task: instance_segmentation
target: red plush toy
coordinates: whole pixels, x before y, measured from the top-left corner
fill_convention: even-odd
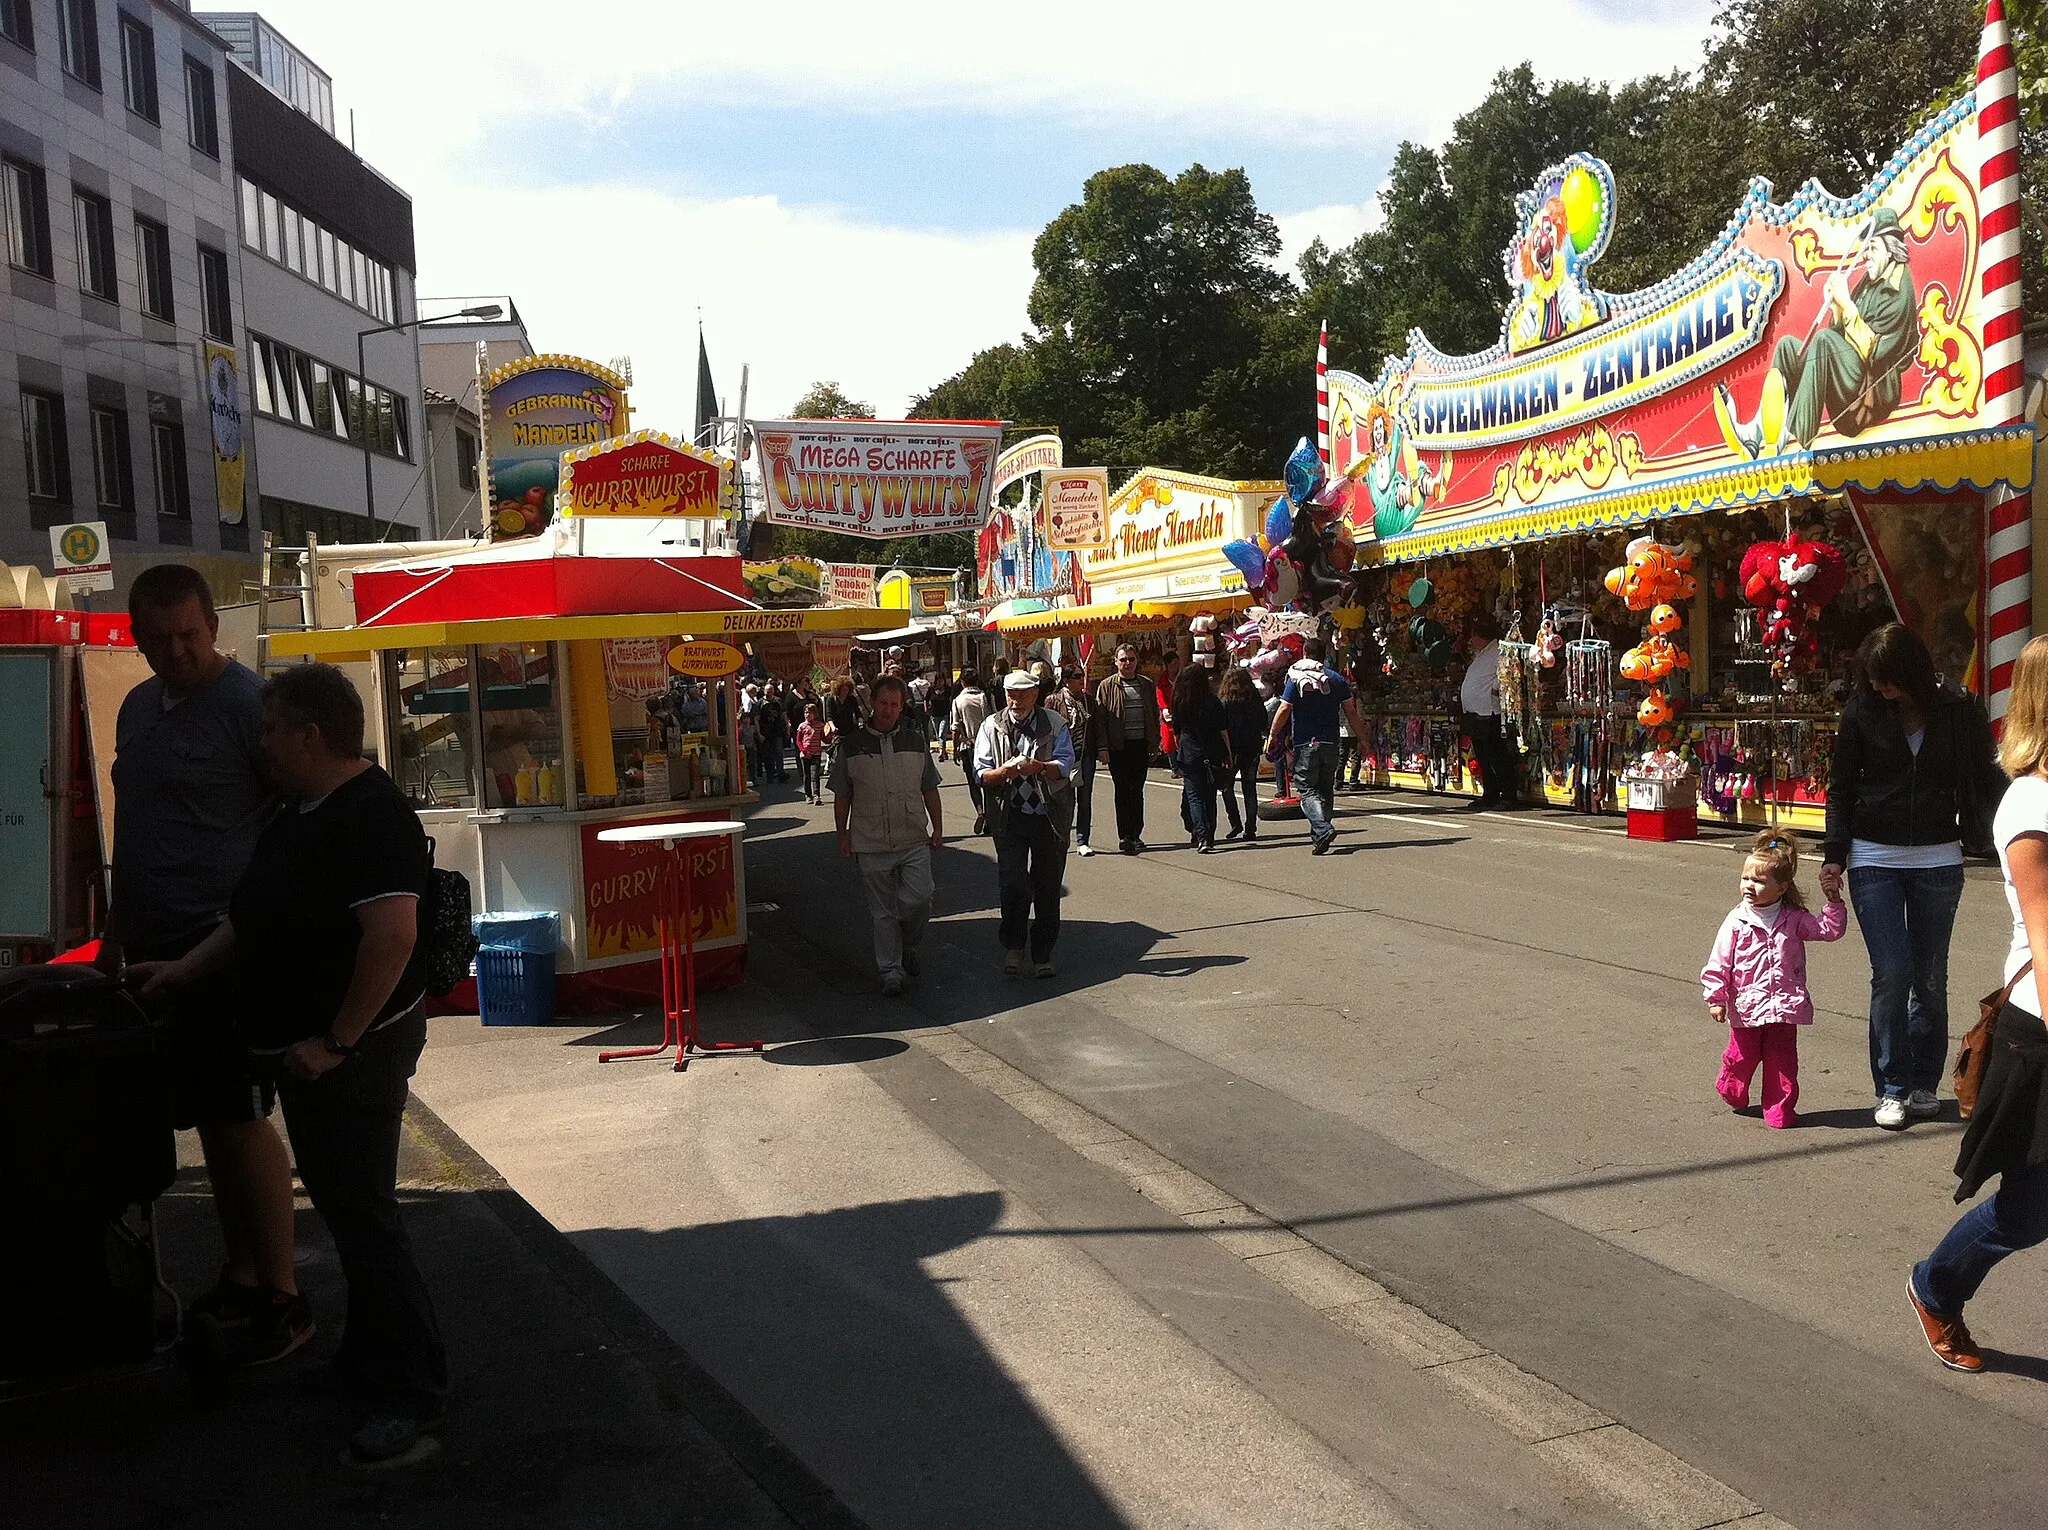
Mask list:
[[[1761,640],[1781,660],[1813,656],[1819,645],[1811,624],[1819,610],[1842,592],[1847,572],[1843,556],[1832,545],[1795,535],[1782,541],[1757,542],[1745,552],[1740,571],[1744,597],[1763,614]]]

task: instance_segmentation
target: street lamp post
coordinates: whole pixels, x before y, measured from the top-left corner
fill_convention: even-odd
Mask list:
[[[371,535],[375,538],[375,516],[373,458],[370,439],[367,399],[368,380],[366,374],[365,342],[368,337],[427,326],[453,319],[498,319],[503,311],[500,304],[486,304],[463,309],[451,314],[422,318],[374,327],[357,333],[358,351],[357,386],[364,405],[359,421],[364,468],[366,514]]]

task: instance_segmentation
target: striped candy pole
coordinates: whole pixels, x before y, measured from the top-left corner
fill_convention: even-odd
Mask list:
[[[1331,458],[1330,414],[1327,375],[1327,322],[1323,321],[1319,331],[1316,364],[1316,397],[1317,443],[1324,470],[1328,470]]]
[[[1981,286],[1985,379],[1981,421],[1991,427],[2019,423],[2024,390],[2020,285],[2018,112],[2015,62],[2001,0],[1988,0],[1978,62],[1976,107],[1980,138]],[[2006,713],[2014,662],[2031,635],[2032,526],[2030,497],[2002,485],[1990,495],[1985,556],[1988,621],[1988,710],[1995,723]]]

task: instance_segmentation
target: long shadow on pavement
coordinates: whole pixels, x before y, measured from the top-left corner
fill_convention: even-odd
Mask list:
[[[716,1374],[747,1379],[734,1386],[748,1406],[825,1481],[840,1485],[852,1508],[871,1524],[902,1530],[972,1525],[987,1530],[1110,1530],[1126,1523],[956,1310],[924,1263],[989,1235],[1002,1214],[1003,1195],[989,1191],[669,1230],[602,1228],[572,1234],[572,1241],[645,1308],[660,1315],[693,1356]]]

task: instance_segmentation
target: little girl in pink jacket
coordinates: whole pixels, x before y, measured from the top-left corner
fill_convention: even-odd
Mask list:
[[[1764,1072],[1764,1118],[1768,1127],[1785,1128],[1797,1125],[1797,1026],[1811,1024],[1814,1012],[1806,981],[1805,942],[1840,940],[1848,926],[1839,873],[1824,868],[1821,887],[1827,901],[1818,918],[1807,910],[1795,881],[1800,851],[1794,838],[1784,831],[1764,830],[1744,863],[1741,880],[1742,900],[1723,922],[1701,979],[1711,1020],[1730,1026],[1730,1038],[1715,1089],[1737,1111],[1749,1107],[1751,1081],[1760,1063]]]

